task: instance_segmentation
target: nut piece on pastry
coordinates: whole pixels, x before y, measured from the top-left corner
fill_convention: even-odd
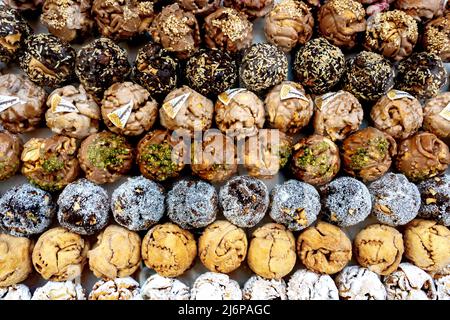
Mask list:
[[[32,254],[32,259],[35,270],[46,280],[57,281],[61,281],[72,280],[81,276],[83,268],[87,260],[87,253],[89,249],[89,243],[83,239],[80,235],[70,232],[66,229],[61,227],[57,227],[47,231],[41,235],[37,241]]]
[[[395,8],[403,11],[414,18],[417,21],[423,23],[442,15],[444,11],[444,5],[447,1],[439,0],[395,0]]]
[[[450,113],[443,110],[450,110],[448,106],[450,103],[450,92],[445,92],[439,94],[435,97],[427,101],[423,109],[424,113],[424,119],[423,126],[425,130],[434,134],[442,139],[450,139]]]
[[[22,139],[18,135],[10,133],[10,132],[0,127],[0,166],[1,170],[0,175],[0,181],[5,180],[13,176],[19,169],[21,164],[20,162],[20,158],[23,148],[23,144]]]
[[[24,281],[32,271],[31,253],[33,248],[33,244],[32,241],[24,237],[16,237],[1,233],[0,236],[0,287],[7,287]]]
[[[275,6],[268,14],[265,19],[265,24],[264,29],[267,40],[271,43],[280,47],[283,51],[288,52],[298,45],[302,45],[309,41],[313,34],[314,20],[309,8],[303,1],[293,0],[284,0],[275,5]]]
[[[450,12],[446,12],[444,16],[440,17],[429,22],[425,27],[423,36],[422,40],[425,51],[431,52],[436,54],[445,62],[450,62]]]
[[[89,295],[88,299],[91,300],[140,300],[140,290],[139,283],[130,277],[125,277],[121,278],[117,278],[109,280],[100,280],[95,283]]]
[[[418,216],[422,218],[435,220],[439,223],[449,227],[450,225],[450,174],[445,174],[443,175],[428,179],[418,184],[417,186],[421,194],[422,201]]]
[[[203,16],[205,16],[211,13],[216,10],[220,7],[220,0],[176,0],[176,1],[184,10],[189,11],[190,11],[196,15]]]
[[[97,242],[88,253],[89,266],[96,277],[107,279],[122,278],[132,275],[138,268],[141,260],[141,240],[138,234],[123,227],[115,225],[110,225],[99,234],[97,238]]]
[[[357,266],[348,266],[339,273],[335,279],[339,292],[340,297],[345,300],[386,300],[386,290],[378,275],[368,269]]]
[[[231,7],[237,10],[246,14],[252,20],[256,18],[265,16],[272,8],[275,0],[224,0],[224,7]]]
[[[1,23],[0,32],[0,62],[7,64],[12,61],[16,60],[21,49],[23,49],[25,40],[30,34],[32,32],[30,27],[26,21],[19,12],[12,8],[10,8],[0,5],[0,19]]]

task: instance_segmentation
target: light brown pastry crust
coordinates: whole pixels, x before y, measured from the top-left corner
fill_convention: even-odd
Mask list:
[[[450,121],[440,115],[443,109],[447,107],[450,103],[450,92],[444,92],[431,99],[427,101],[424,107],[424,119],[423,126],[425,130],[430,132],[442,139],[450,139]]]
[[[0,234],[0,288],[5,287],[19,283],[25,280],[32,271],[31,253],[33,249],[33,243],[30,239],[23,237],[16,237],[6,234]]]
[[[20,161],[20,156],[22,152],[23,148],[23,143],[21,138],[17,135],[9,132],[0,128],[0,181],[5,180],[9,178],[15,174],[19,169],[21,164]]]
[[[205,16],[216,10],[220,7],[220,0],[177,0],[177,2],[184,10],[189,11],[190,11],[196,15]]]
[[[272,8],[275,0],[224,0],[223,6],[227,7],[231,7],[237,10],[246,14],[251,20],[256,18],[265,16]]]
[[[403,11],[414,18],[417,22],[426,22],[432,19],[442,15],[444,9],[442,0],[395,0],[395,8]]]

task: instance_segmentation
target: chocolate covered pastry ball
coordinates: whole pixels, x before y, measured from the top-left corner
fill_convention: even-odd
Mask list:
[[[290,51],[298,45],[303,45],[312,38],[314,23],[314,19],[310,9],[303,1],[291,0],[285,0],[276,4],[274,8],[269,12],[265,19],[264,33],[269,42],[280,47],[283,51],[288,52]]]
[[[58,135],[47,138],[32,138],[25,143],[21,157],[22,164],[22,174],[33,184],[44,190],[51,191],[57,191],[62,189],[67,185],[72,182],[78,177],[80,170],[79,162],[77,158],[77,154],[78,148],[76,139]]]
[[[403,140],[413,135],[422,127],[423,117],[423,108],[420,102],[415,97],[405,92],[396,90],[392,90],[378,100],[371,110],[370,115],[375,127],[380,130],[390,135],[395,139]]]
[[[323,38],[316,38],[308,42],[296,53],[293,68],[296,79],[305,87],[306,91],[316,94],[323,94],[330,91],[338,84],[345,72],[345,57],[341,50]]]
[[[450,103],[450,92],[443,92],[445,93],[440,93],[435,97],[427,101],[425,105],[423,110],[424,116],[423,126],[425,130],[430,132],[442,139],[450,139],[450,114],[443,110],[449,110],[448,106]]]
[[[94,95],[100,101],[103,97],[103,92],[113,84],[117,82],[123,82],[130,72],[130,64],[129,64],[126,50],[116,44],[112,40],[105,38],[99,38],[84,46],[78,51],[76,59],[75,70],[76,74],[86,91]]]
[[[109,130],[115,133],[128,136],[137,136],[151,129],[156,120],[158,113],[158,106],[155,100],[153,100],[148,91],[140,85],[128,82],[114,84],[105,91],[101,106],[102,117]]]
[[[91,94],[87,93],[82,85],[77,86],[70,85],[54,90],[49,96],[47,100],[47,110],[45,116],[47,125],[54,133],[61,134],[78,139],[82,139],[92,134],[97,133],[101,114],[100,109]]]
[[[35,187],[29,184],[22,184],[7,190],[0,200],[0,229],[7,233],[17,237],[35,235],[44,232],[51,224],[56,211],[56,206],[53,201],[51,194]]]
[[[251,19],[253,19],[265,16],[272,8],[275,0],[224,0],[224,7],[231,7],[239,11],[244,13]]]
[[[14,9],[1,5],[0,6],[0,37],[1,41],[0,48],[0,62],[7,64],[13,60],[17,60],[18,53],[23,49],[25,40],[31,33],[31,28],[19,12]]]
[[[0,113],[0,123],[4,128],[13,133],[22,133],[31,131],[39,127],[43,115],[45,111],[45,101],[47,96],[46,91],[29,80],[23,75],[10,74],[0,75],[0,94],[2,97],[2,110]]]
[[[100,280],[95,283],[89,295],[88,299],[91,300],[140,300],[140,290],[139,283],[130,277],[125,277],[121,278],[116,278],[108,280]]]
[[[287,295],[286,291],[287,289],[285,281],[282,279],[266,279],[256,275],[254,275],[246,281],[242,290],[244,300],[287,300]]]
[[[368,186],[372,197],[372,214],[382,223],[392,226],[404,225],[416,217],[419,211],[421,200],[418,188],[412,183],[402,174],[388,173]]]
[[[338,288],[340,297],[344,300],[386,300],[386,290],[378,275],[368,269],[357,266],[349,266],[345,268],[336,276],[335,281]]]
[[[394,139],[389,135],[373,127],[369,127],[360,130],[346,138],[342,144],[341,155],[344,170],[350,175],[366,181],[373,181],[384,175],[390,169],[393,158],[397,153],[397,145]]]
[[[296,271],[289,279],[287,289],[287,295],[289,300],[339,300],[338,290],[332,278],[326,274],[319,274],[302,268]]]
[[[450,226],[450,174],[445,174],[445,175],[428,179],[418,184],[418,188],[421,194],[422,201],[418,216],[422,218],[435,220],[446,226]]]
[[[441,59],[436,54],[424,52],[415,53],[400,63],[397,68],[398,72],[395,88],[400,90],[405,91],[413,95],[420,100],[425,100],[433,97],[437,95],[443,86],[447,83],[448,75],[444,65]]]
[[[340,177],[320,188],[322,211],[325,219],[329,222],[342,227],[347,227],[355,225],[365,220],[370,214],[372,206],[372,200],[368,188],[362,182],[350,177]]]
[[[34,293],[31,300],[86,300],[85,291],[81,285],[72,281],[58,282],[52,281],[48,281],[42,286],[37,288]]]
[[[228,52],[217,49],[202,49],[191,57],[187,62],[185,70],[185,77],[188,85],[193,89],[206,96],[216,98],[217,95],[235,86],[238,78],[238,69],[236,61],[233,58]]]
[[[4,0],[3,2],[8,6],[14,9],[21,11],[26,11],[26,12],[30,11],[34,11],[40,8],[43,2],[43,0]]]
[[[28,275],[32,272],[32,267],[31,254],[33,247],[33,242],[29,239],[22,237],[16,237],[6,234],[0,233],[0,291],[3,287],[7,287],[21,282],[27,279]]]
[[[316,105],[313,123],[315,134],[321,135],[328,138],[333,141],[343,140],[352,133],[358,130],[362,123],[364,114],[362,106],[356,97],[347,91],[339,90],[341,91],[325,94],[315,99],[315,105]]]
[[[449,147],[441,140],[437,138],[434,134],[426,132],[421,132],[405,140],[399,145],[397,158],[396,159],[396,169],[413,181],[419,181],[437,176],[446,171],[450,163],[450,156]]]
[[[179,5],[186,11],[190,11],[196,15],[203,16],[205,16],[211,13],[216,10],[220,7],[220,0],[176,0]]]
[[[82,39],[90,35],[94,26],[94,21],[91,15],[91,0],[45,0],[40,18],[41,23],[47,27],[50,33],[64,41],[69,42]]]
[[[298,231],[303,229],[311,225],[316,220],[321,208],[319,193],[317,191],[314,187],[308,184],[292,179],[274,187],[271,193],[271,206],[269,214],[273,220],[286,226],[289,230]]]
[[[104,131],[105,132],[96,133],[89,136],[82,142],[78,154],[81,168],[85,173],[87,179],[98,184],[110,183],[116,181],[130,170],[132,166],[134,157],[133,149],[124,137],[117,135],[113,133]]]
[[[381,54],[387,58],[395,61],[399,61],[411,55],[418,39],[418,26],[415,20],[404,12],[399,10],[390,11],[378,13],[369,18],[367,22],[367,26],[365,36],[364,47],[368,50]]]
[[[206,17],[204,24],[205,35],[204,36],[206,45],[211,48],[216,48],[225,50],[231,53],[236,53],[248,47],[252,44],[253,36],[253,25],[244,14],[234,9],[222,7],[217,10]]]
[[[57,203],[59,207],[58,214],[58,220],[61,225],[71,231],[83,235],[91,235],[102,229],[107,225],[109,217],[109,198],[107,192],[101,187],[83,178],[66,186],[59,196]]]
[[[403,11],[412,17],[419,22],[426,22],[434,18],[442,15],[444,10],[444,0],[396,0],[395,4],[395,8]]]
[[[174,54],[181,59],[186,59],[193,55],[197,50],[201,41],[199,27],[197,20],[192,12],[184,11],[177,3],[171,5],[165,6],[162,10],[156,17],[151,25],[149,32],[156,43],[160,43],[166,50]]]
[[[393,88],[394,84],[395,73],[393,65],[386,59],[382,56],[376,53],[366,51],[362,51],[352,58],[349,59],[347,63],[347,72],[344,79],[344,89],[353,94],[354,96],[363,101],[376,101]]]
[[[319,135],[313,135],[300,139],[293,147],[293,155],[290,164],[291,171],[294,177],[307,183],[317,186],[325,184],[332,180],[339,171],[341,162],[340,159],[339,150],[336,144],[329,139]]]
[[[22,140],[18,135],[10,133],[10,132],[0,127],[0,181],[5,180],[11,177],[16,174],[20,167],[20,156],[22,152],[23,148],[23,144]]]
[[[223,211],[223,215],[232,223],[242,228],[252,228],[262,220],[269,206],[269,193],[266,185],[261,180],[248,176],[238,176],[231,179],[220,189],[219,196],[220,205]]]
[[[167,206],[167,214],[170,219],[184,229],[202,228],[208,225],[214,221],[218,212],[218,195],[213,185],[202,181],[190,180],[180,180],[174,184],[172,189],[168,192],[166,200]]]
[[[242,300],[242,292],[238,282],[230,278],[228,275],[220,273],[212,272],[207,272],[197,277],[194,283],[191,290],[191,300]]]
[[[142,286],[140,294],[143,300],[190,300],[190,290],[188,286],[179,280],[174,278],[163,277],[157,274],[154,274],[148,278]]]
[[[330,41],[334,45],[348,49],[351,49],[356,46],[358,34],[366,30],[366,22],[365,17],[366,13],[361,3],[355,0],[329,0],[320,9],[318,14],[319,30],[323,37]]]
[[[165,192],[162,186],[142,176],[137,177],[130,177],[127,181],[123,183],[112,193],[111,202],[111,210],[116,222],[130,230],[135,231],[147,230],[161,219],[165,211]]]
[[[425,28],[422,40],[425,51],[435,53],[441,58],[443,62],[450,62],[450,12],[445,12],[447,13],[443,16],[433,20],[428,23]]]

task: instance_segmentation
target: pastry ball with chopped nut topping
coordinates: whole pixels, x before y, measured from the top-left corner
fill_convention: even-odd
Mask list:
[[[24,46],[24,42],[31,32],[31,28],[19,12],[12,8],[10,8],[0,5],[0,44],[0,61],[7,64],[13,60],[17,60],[18,55],[20,51]]]
[[[9,178],[15,174],[19,169],[21,164],[20,161],[20,156],[22,152],[23,148],[23,144],[22,139],[18,135],[10,133],[10,132],[0,127],[0,181],[5,180]]]
[[[422,201],[418,216],[427,219],[433,219],[446,226],[450,226],[450,174],[445,174],[443,175],[428,179],[418,184],[418,188],[421,194]]]
[[[450,62],[450,12],[447,11],[444,16],[435,19],[429,22],[425,27],[423,36],[422,40],[425,51],[431,52],[436,54],[445,62]]]

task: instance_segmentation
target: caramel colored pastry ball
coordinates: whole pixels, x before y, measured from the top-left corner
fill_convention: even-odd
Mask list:
[[[193,235],[188,231],[182,229],[176,225],[171,223],[165,223],[154,227],[148,231],[143,240],[142,245],[142,257],[147,267],[155,270],[159,275],[167,277],[176,277],[181,275],[191,267],[197,254],[197,246]]]
[[[140,300],[140,290],[139,283],[130,277],[125,277],[121,278],[117,278],[108,280],[100,280],[95,283],[89,295],[88,299],[91,300]]]
[[[253,92],[243,89],[232,89],[220,95],[215,105],[215,121],[218,129],[228,136],[235,137],[239,140],[247,137],[256,135],[259,129],[263,128],[265,120],[265,112],[263,102]]]
[[[329,92],[338,84],[345,72],[345,59],[344,55],[340,49],[332,44],[324,38],[317,38],[309,41],[296,53],[293,66],[294,74],[296,78],[308,92],[316,94],[323,94]]]
[[[36,85],[23,75],[9,74],[4,75],[0,75],[0,95],[4,96],[5,100],[4,101],[9,107],[0,112],[0,123],[4,128],[13,133],[22,133],[31,131],[39,127],[42,118],[45,111],[45,102],[47,95],[44,89]]]
[[[264,102],[267,116],[268,126],[290,135],[294,135],[307,126],[313,114],[314,108],[313,102],[309,95],[306,95],[303,86],[297,83],[290,81],[284,81],[272,88],[267,95]]]
[[[199,27],[197,20],[192,12],[185,11],[177,4],[173,4],[164,7],[162,11],[157,15],[152,24],[149,31],[154,41],[161,44],[165,49],[174,54],[181,59],[186,59],[193,55],[197,50],[201,41]]]
[[[449,249],[450,245],[450,231],[447,227],[437,224],[437,222],[431,220],[415,219],[406,226],[404,233],[405,255],[407,259],[423,270],[432,272],[442,269],[450,263],[450,253]]]
[[[71,42],[77,40],[82,39],[90,35],[94,26],[94,21],[91,16],[91,0],[46,0],[42,9],[42,14],[40,18],[41,23],[47,27],[50,33],[67,42]]]
[[[336,276],[335,281],[339,291],[339,296],[344,300],[386,300],[386,290],[378,275],[366,268],[355,266],[349,266],[345,268]]]
[[[316,108],[313,123],[315,134],[321,135],[328,138],[333,141],[344,140],[347,136],[356,131],[357,131],[362,123],[364,111],[361,105],[357,98],[349,92],[341,90],[335,93],[326,94],[320,97],[315,99]]]
[[[206,268],[213,272],[225,273],[229,273],[237,269],[245,259],[247,252],[247,247],[248,243],[245,231],[232,224],[227,221],[221,220],[222,221],[217,221],[207,227],[203,232],[199,239],[198,249],[198,253],[201,261]]]
[[[247,20],[247,18],[243,13],[239,12],[234,9],[221,7],[217,10],[206,17],[204,22],[205,38],[205,42],[208,47],[225,50],[231,53],[235,53],[247,48],[252,44],[253,36],[253,24]]]
[[[35,270],[46,280],[55,281],[64,281],[76,279],[81,276],[83,268],[87,260],[87,255],[89,248],[89,243],[83,239],[80,235],[71,232],[61,227],[57,227],[47,231],[41,235],[37,241],[32,253],[32,259]]]
[[[393,10],[374,14],[367,22],[367,27],[365,35],[364,47],[368,50],[376,52],[394,61],[399,61],[411,55],[418,39],[418,26],[415,20],[404,12],[399,10]]]
[[[325,222],[319,221],[316,226],[309,227],[301,233],[297,241],[297,252],[301,261],[306,267],[312,271],[324,274],[334,274],[342,270],[348,263],[351,259],[352,253],[352,245],[350,240],[344,232],[340,228]]]
[[[160,122],[162,126],[169,130],[173,130],[182,129],[186,130],[192,134],[196,131],[204,131],[210,128],[212,124],[214,108],[213,102],[204,96],[187,86],[183,86],[180,88],[175,89],[168,94],[164,100],[162,107],[159,110]]]
[[[450,103],[450,92],[443,92],[445,93],[440,93],[435,97],[427,101],[423,109],[424,113],[424,119],[423,126],[425,130],[430,132],[434,134],[438,137],[442,139],[450,139],[450,116],[445,116],[443,111]]]
[[[366,181],[372,181],[378,179],[390,169],[392,163],[392,159],[397,153],[397,145],[394,139],[389,135],[373,127],[370,127],[360,130],[346,138],[342,144],[341,155],[344,170],[350,175]]]
[[[450,226],[450,177],[449,173],[444,175],[428,179],[418,184],[418,188],[421,194],[422,201],[418,216],[422,218],[433,219],[446,226]]]
[[[365,10],[360,2],[353,0],[332,0],[326,2],[320,9],[318,14],[319,30],[323,37],[330,41],[334,45],[348,49],[354,48],[357,43],[357,35],[366,30]]]
[[[7,287],[16,284],[25,280],[32,271],[31,253],[33,248],[33,244],[31,240],[23,237],[16,237],[5,234],[0,234],[0,287]]]
[[[260,276],[269,279],[280,279],[290,273],[294,267],[296,262],[295,241],[293,234],[280,224],[268,223],[257,229],[253,232],[248,251],[247,261],[251,270]]]
[[[72,182],[78,177],[80,170],[79,162],[77,158],[77,142],[75,138],[71,138],[59,135],[55,135],[49,138],[31,138],[24,146],[21,158],[22,163],[23,161],[22,173],[32,184],[36,185],[40,188],[49,191],[55,191],[63,189],[67,185]]]
[[[231,7],[237,10],[246,14],[251,20],[256,18],[265,16],[272,8],[275,0],[224,0],[224,7]]]
[[[431,52],[437,54],[441,58],[443,62],[450,62],[450,12],[445,12],[447,13],[443,16],[433,20],[428,23],[425,28],[422,40],[425,51]]]
[[[77,86],[70,85],[54,90],[49,96],[47,100],[47,110],[45,116],[47,126],[55,133],[79,139],[83,139],[91,134],[97,133],[99,127],[100,113],[100,109],[91,94],[87,93],[82,85]]]
[[[290,168],[294,177],[307,183],[318,186],[328,183],[334,178],[339,171],[341,162],[340,159],[339,150],[336,144],[329,139],[320,135],[313,135],[300,139],[293,147],[293,155],[290,164]]]
[[[0,38],[1,42],[0,47],[0,61],[6,64],[17,59],[18,54],[24,46],[24,42],[31,32],[31,28],[19,12],[12,8],[9,8],[2,5],[0,7],[0,20],[1,24],[0,29]]]
[[[412,17],[419,22],[426,22],[434,18],[442,15],[444,10],[444,1],[440,0],[397,0],[395,3],[395,8],[403,11]]]
[[[102,117],[109,130],[115,133],[130,136],[137,136],[151,129],[156,120],[158,112],[158,106],[155,100],[151,98],[149,92],[144,88],[137,84],[130,82],[114,83],[109,89],[105,91],[101,107]]]
[[[97,238],[97,242],[87,254],[89,261],[89,267],[93,272],[96,277],[107,279],[122,278],[132,275],[138,268],[141,260],[141,240],[138,234],[123,227],[114,225],[110,225],[99,234]]]
[[[380,275],[388,275],[397,270],[398,267],[401,261],[404,249],[402,234],[394,228],[386,225],[378,224],[373,224],[361,230],[356,236],[354,242],[354,250],[355,256],[359,264]]]
[[[185,159],[186,147],[183,141],[178,141],[168,130],[154,130],[143,137],[139,142],[137,148],[137,155],[136,160],[142,175],[151,180],[162,181],[178,177],[185,166]]]
[[[449,148],[444,142],[437,138],[434,134],[426,132],[421,132],[405,140],[399,145],[398,154],[396,160],[396,169],[413,181],[419,181],[437,176],[446,171],[450,163],[450,155]]]
[[[298,45],[303,45],[312,38],[314,23],[314,19],[308,6],[303,1],[291,0],[284,0],[275,5],[275,6],[268,14],[265,19],[265,24],[264,29],[267,40],[271,43],[280,47],[283,51],[288,52]]]
[[[80,284],[76,283],[73,281],[58,282],[50,281],[44,285],[36,289],[33,295],[31,300],[86,300],[85,291]]]
[[[8,6],[17,10],[22,11],[32,11],[36,10],[42,6],[43,0],[4,0],[4,3]]]
[[[177,0],[177,2],[184,10],[189,11],[190,11],[196,15],[203,16],[205,16],[211,13],[216,10],[220,7],[220,0]]]
[[[78,157],[82,169],[85,173],[87,179],[98,184],[110,183],[116,181],[130,170],[132,166],[134,157],[133,149],[124,137],[117,135],[113,133],[104,131],[105,132],[96,133],[89,136],[82,142],[79,150]]]
[[[10,133],[10,132],[1,128],[0,129],[0,181],[5,180],[11,177],[16,174],[20,167],[20,156],[22,152],[23,148],[23,144],[22,140],[18,135]]]

